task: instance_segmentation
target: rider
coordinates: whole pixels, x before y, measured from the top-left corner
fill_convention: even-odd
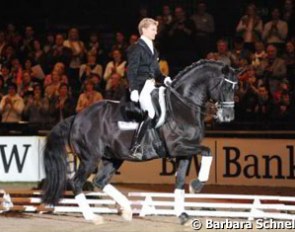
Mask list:
[[[136,43],[129,48],[127,52],[128,67],[127,68],[127,75],[129,83],[129,87],[131,92],[130,97],[131,101],[135,102],[139,102],[140,106],[143,111],[147,111],[144,121],[142,121],[137,130],[135,136],[131,145],[131,151],[133,154],[138,152],[137,150],[145,133],[150,126],[151,122],[155,115],[155,112],[152,105],[152,100],[150,94],[155,87],[155,78],[160,80],[164,80],[165,85],[172,82],[170,77],[164,77],[160,70],[158,60],[158,53],[154,47],[153,42],[157,33],[158,22],[153,19],[149,18],[144,18],[139,22],[138,29],[141,36],[137,43]]]

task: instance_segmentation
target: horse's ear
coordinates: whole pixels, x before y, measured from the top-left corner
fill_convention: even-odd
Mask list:
[[[221,70],[224,75],[227,75],[230,71],[230,69],[228,65],[226,65],[221,69],[223,70]]]

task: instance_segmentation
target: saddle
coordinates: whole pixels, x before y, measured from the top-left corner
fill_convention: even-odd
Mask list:
[[[129,130],[131,130],[138,128],[134,126],[135,125],[139,126],[138,125],[138,123],[142,122],[144,119],[146,112],[145,112],[140,108],[139,103],[132,102],[130,99],[130,94],[125,94],[127,95],[123,97],[120,102],[120,113],[118,116],[118,124],[120,129],[124,130],[128,130],[128,126],[126,129],[127,124],[134,125],[132,126],[130,126]],[[165,88],[166,87],[159,87],[161,88],[156,88],[151,92],[152,102],[153,107],[155,111],[155,116],[153,120],[153,124],[155,128],[159,128],[160,126],[164,124],[166,116]],[[123,123],[124,124],[124,128],[122,128]]]

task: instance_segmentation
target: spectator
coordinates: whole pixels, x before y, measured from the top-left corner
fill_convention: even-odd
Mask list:
[[[10,84],[8,87],[8,94],[3,97],[0,104],[0,111],[2,115],[2,122],[17,122],[21,121],[21,116],[24,108],[24,104],[23,100],[17,93],[17,88],[16,84]]]
[[[78,113],[80,112],[89,106],[95,103],[96,102],[100,101],[103,99],[102,94],[94,90],[95,85],[94,84],[91,80],[87,80],[85,84],[85,88],[84,93],[80,94],[76,108],[76,112]]]
[[[108,62],[103,76],[105,81],[107,81],[113,74],[117,74],[121,76],[122,78],[125,74],[126,62],[127,61],[123,60],[123,56],[121,51],[117,49],[116,49],[112,51],[112,61]]]
[[[244,66],[245,65],[250,63],[251,52],[248,50],[244,48],[244,41],[242,37],[236,37],[234,40],[234,48],[231,50],[230,55],[232,66],[236,68],[240,68]]]
[[[69,86],[66,84],[62,83],[59,87],[58,91],[58,95],[53,97],[49,104],[49,112],[53,119],[53,123],[55,124],[72,115],[75,113],[75,105],[74,100],[70,97],[69,92]]]
[[[7,89],[5,87],[4,79],[1,75],[0,78],[0,101],[1,103],[1,99],[7,94]]]
[[[80,89],[79,76],[79,70],[84,58],[86,50],[84,44],[79,38],[79,32],[77,28],[71,28],[69,31],[68,35],[68,39],[64,42],[64,46],[70,48],[72,52],[71,62],[70,63],[68,73],[69,79],[69,83],[75,97],[77,95]]]
[[[52,74],[53,72],[57,72],[61,77],[61,82],[69,84],[68,83],[68,78],[65,73],[65,65],[63,63],[59,62],[55,64],[51,74],[46,76],[44,80],[44,88],[45,88],[52,83]]]
[[[271,117],[273,109],[273,102],[270,95],[268,90],[266,86],[264,85],[262,85],[258,87],[258,99],[255,109],[256,120],[260,122],[261,121],[269,120]]]
[[[291,90],[294,91],[295,89],[295,46],[293,42],[292,41],[288,41],[286,44],[285,52],[283,56],[287,69],[287,78],[290,84]]]
[[[286,22],[287,22],[289,31],[289,38],[293,38],[295,34],[295,18],[294,5],[294,1],[292,0],[285,0],[284,5],[283,11],[283,15],[282,19]]]
[[[255,45],[255,50],[252,56],[251,57],[251,63],[253,67],[258,67],[261,63],[261,61],[267,58],[267,52],[266,54],[264,43],[261,41],[256,41],[254,47]]]
[[[99,37],[97,33],[94,32],[90,34],[89,41],[86,46],[89,55],[89,53],[95,55],[97,60],[104,63],[105,61],[105,56],[103,47],[99,40]]]
[[[214,59],[222,62],[223,63],[227,65],[231,65],[231,61],[230,56],[231,58],[231,54],[228,48],[228,42],[224,39],[219,39],[217,42],[217,51],[214,55]]]
[[[202,1],[197,3],[197,11],[191,18],[195,25],[196,31],[195,36],[196,52],[199,56],[199,57],[204,58],[208,52],[212,50],[213,34],[215,30],[215,25],[213,16],[211,14],[207,13],[207,6],[205,2]]]
[[[46,38],[45,45],[44,43],[43,50],[46,55],[47,54],[51,52],[55,43],[55,37],[53,33],[49,32],[48,34],[47,32]]]
[[[20,35],[16,30],[15,25],[11,23],[9,23],[8,25],[7,23],[6,32],[6,39],[7,43],[16,48],[20,47],[21,39],[22,39]]]
[[[125,40],[125,35],[121,32],[116,32],[115,37],[115,44],[112,46],[111,51],[115,50],[119,50],[121,51],[123,56],[125,56],[125,53],[128,47],[128,45],[126,41]]]
[[[266,50],[267,52],[267,58],[261,61],[261,65],[257,67],[257,74],[261,77],[265,78],[265,80],[269,87],[270,92],[272,95],[277,88],[279,83],[279,82],[285,78],[286,76],[286,68],[285,61],[277,56],[277,48],[273,45],[268,45]]]
[[[181,6],[177,6],[174,11],[175,16],[174,20],[170,25],[168,29],[168,37],[167,42],[169,45],[168,51],[170,51],[169,58],[169,63],[171,63],[171,66],[178,67],[178,69],[182,69],[186,66],[191,64],[195,59],[194,45],[195,25],[191,19],[187,18],[185,10]]]
[[[251,51],[255,50],[254,49],[254,43],[259,40],[261,39],[263,24],[261,19],[257,14],[257,10],[255,5],[250,3],[247,7],[245,15],[241,18],[237,26],[236,30],[238,34],[239,35],[243,37],[245,43],[245,47]]]
[[[170,6],[168,5],[163,5],[162,10],[162,16],[164,24],[168,25],[172,23],[173,19],[173,15],[172,15]]]
[[[81,82],[83,82],[87,79],[89,79],[90,75],[94,73],[95,74],[100,75],[98,76],[102,77],[102,71],[103,73],[102,66],[103,65],[97,64],[96,59],[97,59],[95,54],[89,53],[87,56],[87,62],[86,64],[82,64],[80,68],[79,75]]]
[[[263,34],[263,39],[264,39],[266,43],[275,45],[280,49],[282,49],[284,45],[285,41],[287,37],[288,31],[288,26],[286,22],[282,20],[280,20],[280,12],[278,8],[274,8],[272,11],[272,20],[266,23],[264,27]]]
[[[34,45],[33,46],[34,38],[34,34],[35,34],[34,30],[32,26],[26,26],[25,30],[25,34],[23,40],[22,39],[22,44],[20,48],[21,54],[21,58],[24,59],[29,54],[33,51]]]
[[[57,71],[53,71],[51,75],[52,81],[49,85],[46,86],[45,91],[45,95],[49,100],[58,95],[58,90],[60,89],[61,81],[61,76],[59,72]]]
[[[105,93],[105,97],[106,99],[115,100],[120,100],[126,93],[128,87],[127,80],[118,75],[112,75],[110,79],[108,81],[106,87]]]
[[[25,104],[23,115],[24,119],[30,122],[31,123],[44,123],[48,122],[49,104],[48,99],[43,97],[42,92],[42,86],[40,85],[34,85],[33,90],[33,95],[30,95],[27,100]]]
[[[2,31],[0,31],[0,56],[3,57],[5,49],[7,45],[6,39],[5,37],[5,33]]]
[[[56,34],[55,39],[55,43],[52,48],[52,49],[47,55],[47,62],[50,70],[51,69],[52,70],[55,64],[59,62],[63,63],[65,67],[65,70],[67,70],[70,64],[72,55],[72,50],[68,47],[64,46],[64,37],[63,35],[59,33],[60,34]]]
[[[28,94],[33,92],[33,84],[31,74],[29,72],[25,71],[26,72],[23,72],[22,82],[20,86],[19,87],[18,92],[21,97],[25,100],[24,98],[27,96],[28,96]]]

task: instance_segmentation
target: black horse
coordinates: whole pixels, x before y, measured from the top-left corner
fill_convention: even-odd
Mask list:
[[[118,116],[121,112],[119,102],[107,101],[100,102],[91,106],[80,113],[61,122],[53,128],[47,139],[44,155],[44,161],[46,177],[44,186],[43,203],[55,205],[63,195],[67,182],[70,181],[73,191],[85,218],[101,223],[103,218],[94,214],[86,202],[82,187],[91,173],[99,166],[97,174],[92,183],[101,189],[115,200],[122,208],[123,217],[127,220],[132,220],[132,212],[128,199],[109,183],[111,178],[125,160],[134,161],[144,161],[159,158],[176,158],[178,165],[175,189],[175,214],[179,217],[182,223],[188,219],[184,211],[184,187],[186,173],[191,157],[200,153],[202,157],[198,178],[191,182],[190,187],[194,192],[199,192],[208,178],[212,157],[209,148],[200,145],[204,135],[204,127],[203,123],[205,102],[210,99],[215,100],[218,107],[217,118],[221,122],[234,120],[234,94],[237,82],[237,75],[233,69],[219,62],[201,60],[184,69],[174,79],[171,85],[166,88],[165,98],[167,115],[164,124],[155,130],[151,128],[143,142],[143,155],[140,159],[136,157],[132,157],[129,150],[134,132],[130,131],[120,130],[117,122]],[[79,167],[73,178],[67,177],[67,154],[66,147],[70,148],[73,153],[79,158]],[[162,142],[160,146],[151,142],[148,137],[153,134],[157,134]]]

